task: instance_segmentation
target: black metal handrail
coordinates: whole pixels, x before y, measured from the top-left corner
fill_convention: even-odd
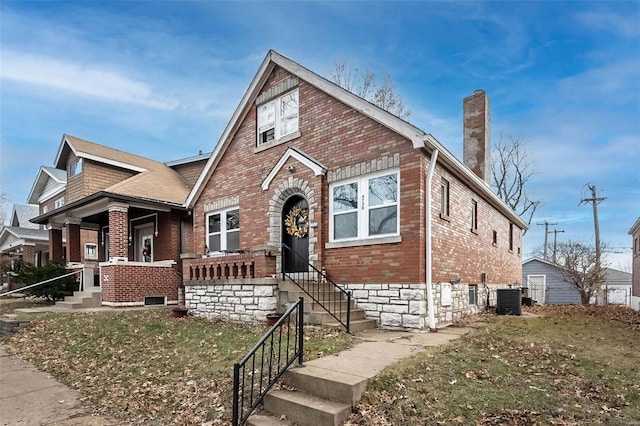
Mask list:
[[[327,276],[325,272],[319,270],[309,263],[307,271],[291,273],[286,273],[285,262],[288,253],[289,253],[308,264],[308,261],[302,257],[288,246],[286,244],[282,244],[283,249],[282,254],[282,273],[284,279],[289,279],[311,297],[311,299],[321,307],[350,332],[351,296],[351,292],[343,289],[330,279]],[[346,298],[346,308],[345,302],[344,298]]]
[[[244,424],[254,410],[262,401],[265,395],[293,362],[297,359],[300,366],[303,362],[303,313],[304,305],[302,297],[293,304],[239,363],[234,364],[233,403],[233,426]]]

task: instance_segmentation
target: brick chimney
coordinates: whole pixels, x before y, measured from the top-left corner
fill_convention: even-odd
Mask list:
[[[491,160],[490,117],[490,104],[487,94],[482,90],[475,90],[472,95],[464,99],[463,104],[464,140],[463,141],[463,162],[468,167],[488,185],[490,184]]]

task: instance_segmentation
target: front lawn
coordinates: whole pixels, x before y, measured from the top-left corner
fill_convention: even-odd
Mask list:
[[[120,418],[123,423],[170,424],[199,424],[208,421],[214,424],[229,424],[231,419],[232,379],[233,364],[241,360],[267,330],[264,325],[244,325],[209,321],[192,317],[171,319],[171,309],[154,309],[70,314],[46,314],[33,321],[32,327],[21,331],[5,341],[11,350],[23,356],[68,385],[79,390],[87,402],[96,407],[99,412]],[[305,360],[337,352],[348,347],[352,337],[340,331],[311,327],[305,327]]]
[[[387,369],[373,381],[348,424],[354,425],[418,425],[433,424],[456,425],[578,425],[591,424],[624,425],[637,424],[640,420],[640,313],[624,308],[579,307],[540,307],[533,311],[543,316],[535,318],[497,316],[486,329],[458,340],[449,345],[424,351]]]

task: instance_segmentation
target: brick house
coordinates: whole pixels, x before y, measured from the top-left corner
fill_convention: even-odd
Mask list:
[[[183,242],[190,240],[191,220],[183,204],[195,178],[200,172],[209,156],[201,155],[169,163],[162,163],[64,134],[54,162],[55,169],[67,174],[63,205],[42,206],[41,214],[31,221],[46,226],[49,236],[49,257],[53,260],[66,259],[69,268],[83,268],[83,290],[87,299],[97,300],[99,304],[111,306],[135,306],[149,304],[177,304],[180,279],[180,267],[179,260]],[[82,237],[88,231],[96,236],[95,242],[89,242]],[[66,235],[66,248],[63,244],[63,229]],[[97,299],[94,293],[101,293]]]
[[[636,310],[640,310],[640,216],[630,229],[629,233],[632,237],[632,251],[633,255],[632,266],[632,286],[631,307]]]
[[[521,236],[526,224],[491,191],[489,184],[490,155],[489,126],[490,106],[486,94],[481,90],[464,100],[464,165],[431,135],[347,91],[276,52],[270,51],[256,74],[187,199],[186,207],[192,210],[194,254],[182,262],[188,307],[197,315],[243,320],[262,319],[266,311],[278,309],[279,273],[322,270],[343,289],[350,291],[358,306],[381,327],[413,329],[431,328],[482,308],[487,296],[494,301],[497,288],[521,284]],[[223,272],[250,267],[251,274]],[[248,276],[252,281],[230,279]]]

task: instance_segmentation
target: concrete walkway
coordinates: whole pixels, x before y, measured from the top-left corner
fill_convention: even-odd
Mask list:
[[[335,355],[331,355],[304,363],[305,367],[319,368],[353,375],[369,379],[377,375],[380,371],[402,359],[412,356],[418,352],[427,348],[446,344],[485,325],[479,322],[478,325],[466,327],[448,327],[441,329],[437,332],[416,332],[394,331],[376,329],[360,332],[355,335],[359,341],[350,348]]]
[[[79,425],[104,426],[112,424],[105,419],[92,416],[90,411],[87,407],[82,405],[79,393],[58,382],[47,374],[38,370],[31,364],[8,354],[4,345],[0,345],[0,426],[17,425],[23,426],[38,425],[81,426]]]
[[[0,344],[0,426],[17,425],[23,426],[32,425],[79,426],[81,425],[102,426],[121,424],[98,416],[93,416],[91,408],[82,404],[79,393],[63,385],[47,374],[38,370],[32,365],[14,356],[10,356],[4,346]],[[380,330],[369,330],[356,334],[357,342],[350,348],[336,355],[331,355],[304,363],[304,369],[322,369],[330,377],[332,372],[339,372],[367,379],[374,377],[384,368],[404,358],[409,357],[426,348],[445,344],[485,325],[479,323],[465,327],[449,327],[441,329],[437,332],[411,332]]]

